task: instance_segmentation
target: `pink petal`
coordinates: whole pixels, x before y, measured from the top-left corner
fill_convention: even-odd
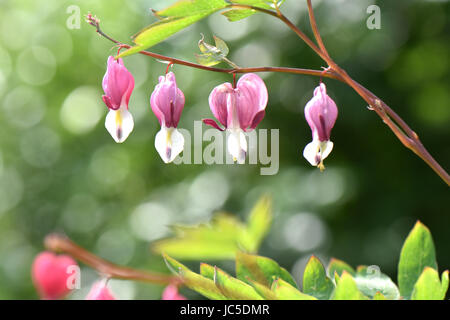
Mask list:
[[[213,119],[202,119],[203,123],[207,125],[211,126],[221,131],[224,131],[224,129],[219,126]]]
[[[132,90],[134,89],[134,79],[130,72],[126,69],[123,63],[122,59],[115,60],[111,55],[108,59],[107,70],[103,78],[102,84],[105,95],[109,97],[109,102],[112,107],[108,106],[108,107],[113,109],[117,109],[123,104],[128,105]]]
[[[174,285],[168,285],[164,290],[162,294],[162,300],[188,300],[184,296],[178,293],[178,288]]]
[[[234,94],[234,90],[230,83],[225,83],[215,87],[212,91],[209,96],[209,102],[210,108],[214,116],[223,126],[227,127],[230,120],[228,112],[228,102],[227,104],[229,94]]]
[[[267,89],[262,79],[255,74],[249,73],[240,78],[237,84],[237,108],[241,129],[245,130],[256,122],[259,123],[262,119],[253,120],[258,113],[258,117],[264,116],[264,112],[262,115],[260,112],[265,109],[268,101],[268,94]]]
[[[94,283],[91,289],[86,297],[86,300],[117,300],[108,288],[105,281],[101,280]]]

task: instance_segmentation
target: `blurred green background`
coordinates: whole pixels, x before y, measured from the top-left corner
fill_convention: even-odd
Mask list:
[[[113,54],[112,43],[98,36],[81,16],[80,28],[70,29],[67,24],[72,6],[78,6],[82,15],[91,12],[101,19],[103,31],[126,43],[134,33],[155,20],[149,8],[162,9],[175,1],[132,1],[0,0],[0,299],[37,299],[30,277],[30,266],[35,255],[43,249],[43,237],[53,231],[63,232],[76,242],[97,254],[118,264],[168,272],[160,256],[150,254],[148,242],[171,235],[167,225],[175,223],[195,223],[208,220],[214,211],[222,209],[244,216],[262,193],[269,192],[274,197],[275,217],[273,226],[259,253],[274,258],[299,280],[308,257],[314,252],[325,263],[333,256],[352,264],[378,265],[384,272],[395,278],[401,244],[417,219],[425,223],[433,233],[440,268],[450,268],[450,231],[449,189],[427,165],[402,145],[381,121],[350,88],[333,80],[325,80],[329,93],[339,106],[339,117],[332,134],[335,148],[326,162],[327,170],[323,173],[309,165],[300,153],[311,139],[310,130],[303,116],[303,109],[319,79],[314,77],[279,74],[262,74],[269,91],[267,114],[259,128],[280,128],[280,167],[277,175],[261,176],[257,165],[234,166],[164,165],[154,147],[154,137],[160,126],[150,109],[149,96],[166,66],[150,58],[138,55],[125,58],[125,65],[134,74],[136,85],[129,105],[135,120],[135,130],[123,145],[115,144],[103,126],[107,110],[101,99],[101,81],[105,71],[107,56]],[[449,1],[410,1],[324,0],[314,2],[320,31],[331,55],[353,77],[382,98],[412,126],[433,156],[449,171],[450,167]],[[210,43],[213,34],[227,41],[231,51],[230,58],[241,66],[292,66],[320,69],[324,63],[290,31],[276,19],[258,14],[240,22],[230,23],[219,13],[210,17],[153,48],[154,52],[192,61],[202,32]],[[179,127],[192,130],[194,120],[212,116],[206,99],[214,86],[231,80],[230,76],[175,66],[178,85],[185,93],[186,105]],[[123,299],[160,299],[161,286],[114,280],[110,283],[117,296]],[[282,9],[291,20],[310,35],[305,1],[287,0]],[[369,30],[366,26],[367,8],[372,3],[381,7],[381,30]],[[70,298],[83,298],[97,275],[92,269],[82,267],[82,287]],[[199,297],[187,290],[182,290],[189,298]],[[216,262],[227,269],[232,262]]]

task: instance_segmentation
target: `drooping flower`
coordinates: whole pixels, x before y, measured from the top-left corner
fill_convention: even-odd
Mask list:
[[[155,87],[150,99],[151,107],[161,126],[161,130],[157,134],[155,138],[155,147],[164,162],[169,163],[173,161],[179,153],[183,152],[184,144],[184,137],[177,129],[177,128],[185,102],[185,98],[183,93],[177,86],[176,79],[173,72],[169,72],[164,76],[159,76],[159,82]]]
[[[105,122],[105,127],[117,143],[122,143],[129,135],[133,129],[134,123],[131,113],[128,110],[128,105],[131,94],[134,87],[134,79],[131,73],[125,67],[122,59],[114,60],[114,57],[109,56],[107,64],[107,70],[103,78],[102,86],[105,93],[102,97],[103,101],[109,109]]]
[[[178,288],[176,285],[170,284],[164,290],[162,294],[162,300],[188,300],[183,295],[179,294],[178,289]]]
[[[116,300],[116,299],[107,286],[107,280],[105,279],[106,280],[101,280],[96,282],[92,285],[91,289],[85,299],[88,300]]]
[[[326,87],[324,83],[322,83],[317,87],[315,88],[313,98],[305,105],[305,117],[311,129],[313,141],[304,148],[303,155],[313,166],[317,166],[322,172],[324,169],[323,160],[329,155],[333,147],[333,142],[330,141],[330,134],[337,118],[338,112],[336,104],[326,93]]]
[[[261,122],[265,115],[265,110],[268,100],[268,91],[262,79],[255,74],[249,73],[240,78],[235,88],[229,83],[222,84],[214,88],[209,97],[209,103],[211,111],[216,118],[225,128],[221,128],[213,119],[203,119],[204,123],[222,131],[226,129],[229,133],[227,143],[228,151],[238,163],[244,163],[247,151],[247,143],[244,132],[254,129]]]
[[[41,299],[50,300],[62,299],[72,290],[69,281],[72,274],[71,267],[78,265],[70,256],[64,255],[60,255],[58,256],[50,252],[44,251],[39,254],[34,260],[32,266],[32,279],[35,286]]]

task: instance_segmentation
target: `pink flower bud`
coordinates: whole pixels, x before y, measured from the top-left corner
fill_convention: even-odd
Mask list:
[[[103,79],[102,86],[105,93],[102,97],[105,104],[110,110],[106,118],[105,126],[115,141],[119,143],[123,142],[133,130],[134,124],[133,118],[128,110],[128,105],[131,94],[134,87],[134,79],[130,72],[125,67],[122,59],[114,60],[114,57],[109,56],[107,64],[107,70]]]
[[[305,117],[311,129],[313,141],[306,146],[303,152],[304,157],[314,166],[318,166],[322,170],[324,169],[323,160],[329,155],[333,148],[333,144],[330,140],[330,134],[337,118],[338,112],[336,104],[326,93],[326,87],[324,83],[322,83],[317,87],[315,88],[313,98],[309,101],[305,107]]]
[[[96,282],[92,285],[92,286],[90,291],[86,297],[86,300],[116,300],[116,299],[107,286],[107,281],[105,280],[101,280]]]
[[[230,154],[240,163],[244,163],[247,150],[247,143],[243,132],[254,129],[261,122],[265,115],[265,110],[268,100],[268,94],[267,89],[262,79],[255,74],[249,73],[241,77],[234,89],[230,83],[225,83],[214,88],[209,97],[210,108],[214,116],[224,127],[223,129],[212,119],[204,119],[203,122],[207,125],[211,126],[222,131],[226,129],[230,133],[227,144]]]
[[[173,72],[169,72],[164,76],[159,76],[159,84],[156,85],[150,100],[151,107],[161,126],[161,130],[157,134],[155,140],[155,146],[158,152],[165,163],[172,162],[178,154],[182,152],[184,147],[184,138],[181,133],[178,132],[177,128],[185,102],[185,98],[183,93],[177,86],[176,79]]]
[[[178,289],[176,285],[170,284],[164,290],[162,294],[162,300],[188,300],[184,296],[178,293]]]
[[[64,298],[73,288],[73,284],[71,280],[74,271],[78,269],[78,265],[70,256],[64,255],[60,255],[58,256],[50,252],[45,251],[39,254],[35,259],[32,265],[32,280],[42,300],[43,299],[52,300]]]

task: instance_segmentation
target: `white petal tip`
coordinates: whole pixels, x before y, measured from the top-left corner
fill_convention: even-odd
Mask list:
[[[134,123],[133,118],[130,112],[125,108],[121,108],[117,110],[110,110],[107,115],[105,121],[105,126],[107,130],[110,134],[116,143],[123,143],[131,133],[134,127]]]
[[[245,164],[246,155],[247,151],[247,142],[244,134],[242,130],[232,130],[234,131],[230,131],[227,142],[228,151],[232,156],[234,161],[235,161],[239,164]]]
[[[170,128],[162,127],[155,137],[155,147],[164,163],[170,163],[183,151],[184,147],[184,138],[182,134],[175,128],[171,127]]]
[[[333,148],[333,142],[329,141],[324,141],[314,140],[304,147],[303,155],[308,162],[313,166],[317,166],[322,172],[325,168],[323,164],[323,160],[328,157],[331,152]]]

